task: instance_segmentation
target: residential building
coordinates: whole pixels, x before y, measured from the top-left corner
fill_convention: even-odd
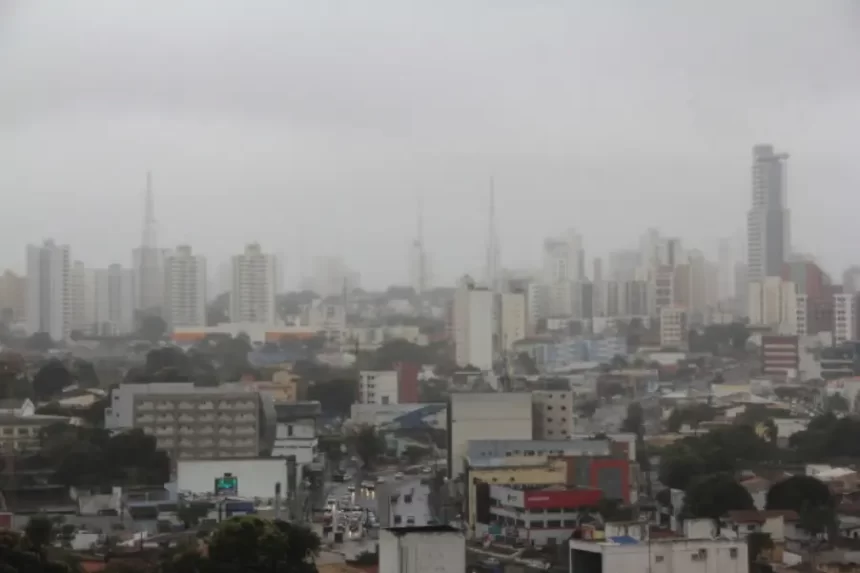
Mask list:
[[[738,262],[736,242],[733,238],[723,238],[719,240],[718,255],[718,265],[719,269],[718,288],[718,297],[720,301],[729,300],[736,296],[735,271],[737,261]]]
[[[525,294],[521,292],[508,292],[500,294],[501,312],[501,318],[500,322],[501,330],[500,342],[504,352],[509,352],[512,350],[514,343],[526,337],[526,319],[527,315],[526,298]]]
[[[128,334],[135,330],[135,279],[133,270],[124,268],[120,265],[114,264],[105,269],[98,269],[94,270],[95,294],[95,334],[105,336],[116,336]]]
[[[462,532],[452,527],[446,526],[414,527],[406,527],[382,529],[379,535],[379,573],[466,573],[466,551],[465,538]]]
[[[378,518],[381,528],[396,527],[424,527],[435,524],[430,504],[430,486],[423,479],[413,479],[402,481],[395,481],[377,485],[376,493]]]
[[[749,283],[748,291],[749,317],[750,324],[760,326],[768,326],[777,334],[796,335],[797,305],[796,288],[794,284],[783,280],[777,276],[768,276],[762,280]]]
[[[185,327],[206,326],[206,289],[207,285],[206,262],[205,257],[193,253],[190,246],[184,245],[179,247],[166,259],[164,268],[165,288],[165,296],[164,317],[169,327]]]
[[[258,243],[246,245],[244,253],[232,257],[232,285],[230,296],[229,316],[232,322],[275,324],[279,323],[275,302],[278,286],[279,272],[276,255],[264,253]]]
[[[801,337],[806,336],[809,332],[809,307],[810,303],[807,295],[803,294],[798,294],[796,297],[796,327],[797,335]]]
[[[834,309],[833,338],[834,345],[838,345],[844,342],[859,339],[857,326],[858,324],[857,317],[858,308],[857,299],[857,295],[847,294],[833,294]]]
[[[753,282],[761,282],[768,277],[782,277],[782,269],[790,250],[790,213],[786,205],[786,162],[789,154],[775,152],[773,145],[756,145],[753,149],[752,188],[752,203],[747,222],[747,249],[748,281]]]
[[[549,293],[549,287],[541,283],[533,282],[528,285],[526,294],[527,306],[527,322],[528,332],[532,334],[536,333],[539,322],[549,317],[550,308]]]
[[[317,332],[324,332],[329,339],[338,339],[345,333],[347,326],[347,312],[342,297],[331,297],[326,299],[314,299],[309,305],[305,305],[301,310],[301,324]]]
[[[467,454],[470,441],[482,439],[512,439],[531,440],[533,431],[532,408],[532,398],[530,393],[455,393],[450,395],[448,410],[448,469],[450,478],[455,478],[463,472],[464,466],[463,456]]]
[[[798,294],[806,295],[812,299],[819,299],[830,295],[829,288],[833,285],[830,277],[822,270],[818,264],[810,260],[797,260],[795,261],[789,261],[783,264],[781,276],[784,280],[795,284]]]
[[[446,403],[434,403],[424,404],[412,403],[383,405],[379,404],[356,404],[351,405],[350,420],[353,424],[373,426],[378,429],[413,429],[420,428],[444,430],[448,427],[448,409]]]
[[[648,314],[652,316],[659,316],[662,308],[670,306],[674,303],[675,272],[674,270],[675,266],[663,265],[659,265],[656,269],[653,275],[650,292],[652,296]]]
[[[462,278],[454,296],[453,328],[456,362],[459,366],[471,365],[483,371],[492,371],[495,355],[495,337],[497,320],[495,292],[487,289],[477,287],[469,276]]]
[[[568,440],[573,432],[575,416],[574,407],[574,393],[570,391],[537,390],[532,392],[533,406],[533,436],[535,440]]]
[[[42,430],[50,426],[58,424],[68,424],[70,419],[64,416],[42,415],[31,414],[23,415],[16,413],[0,413],[0,454],[15,452],[32,452],[40,449]]]
[[[675,306],[666,306],[660,309],[660,343],[662,348],[675,348],[682,349],[686,347],[688,335],[687,309]]]
[[[362,404],[376,404],[385,405],[398,403],[398,376],[396,371],[361,371],[359,375],[359,384],[358,401]]]
[[[846,293],[853,294],[860,292],[860,266],[854,265],[844,271],[842,283],[844,289]]]
[[[743,540],[671,538],[648,539],[648,534],[631,537],[629,528],[616,528],[610,533],[612,524],[608,522],[606,532],[589,539],[576,538],[577,531],[569,542],[570,552],[570,573],[600,573],[604,572],[645,573],[668,573],[727,572],[748,573],[747,544]]]
[[[7,324],[11,324],[23,321],[26,314],[27,292],[27,278],[20,276],[10,270],[6,270],[0,278],[0,316]]]
[[[28,245],[27,250],[27,302],[26,313],[27,329],[29,333],[46,332],[56,341],[64,340],[70,334],[72,318],[71,261],[69,245],[58,245],[52,240],[47,240],[41,245]]]
[[[244,458],[271,454],[274,440],[276,417],[273,400],[266,395],[233,384],[216,387],[195,387],[193,383],[164,383],[124,384],[111,391],[111,407],[105,410],[105,429],[120,430],[136,428],[156,437],[158,448],[169,452],[173,459]]]
[[[71,330],[79,331],[88,334],[95,334],[96,318],[96,293],[95,274],[94,270],[86,268],[82,261],[74,261],[70,276],[71,304],[72,308],[71,315]]]
[[[320,455],[318,449],[317,422],[323,413],[319,402],[300,402],[296,403],[275,403],[276,427],[271,457],[294,458],[298,474],[297,481],[301,481],[309,469],[314,469],[315,464],[322,468]]]
[[[787,375],[798,370],[799,364],[799,337],[795,335],[782,336],[776,335],[763,335],[761,339],[761,362],[763,374]]]

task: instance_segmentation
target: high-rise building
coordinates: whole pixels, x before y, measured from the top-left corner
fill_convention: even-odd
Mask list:
[[[83,262],[75,261],[72,267],[70,283],[71,293],[71,330],[77,331],[87,334],[95,334],[96,318],[96,295],[95,272],[91,269],[87,269]]]
[[[131,333],[135,328],[135,278],[133,270],[125,268],[118,264],[112,264],[107,269],[94,269],[95,295],[95,330],[94,334],[102,336],[119,336]]]
[[[636,279],[637,271],[641,263],[641,253],[636,250],[623,250],[610,253],[608,265],[608,279],[615,281],[631,281]]]
[[[527,315],[526,296],[523,292],[508,292],[500,294],[501,316],[500,324],[501,332],[500,340],[502,348],[506,352],[510,352],[516,342],[526,337],[526,319]]]
[[[60,341],[67,337],[71,329],[72,312],[71,297],[71,259],[69,245],[56,245],[53,240],[47,240],[40,246],[31,244],[27,248],[27,301],[26,322],[29,333],[47,332],[53,340]]]
[[[20,276],[10,270],[6,270],[0,278],[0,319],[7,324],[23,321],[26,314],[27,288],[27,281],[26,277]]]
[[[279,272],[275,255],[263,253],[259,244],[254,243],[246,246],[244,253],[233,257],[232,266],[232,283],[229,314],[231,322],[277,324],[277,317],[275,298],[277,293]]]
[[[753,148],[752,185],[752,203],[747,222],[747,253],[748,279],[751,283],[761,281],[766,277],[782,277],[782,267],[790,251],[790,213],[786,205],[786,162],[789,154],[775,152],[772,145],[758,145]]]
[[[164,296],[165,304],[165,310],[164,317],[169,327],[193,327],[206,325],[206,288],[207,284],[206,263],[205,257],[193,254],[190,246],[184,245],[179,247],[166,259],[164,268],[165,284]]]
[[[549,317],[550,307],[550,300],[549,287],[544,284],[533,282],[528,285],[526,294],[527,306],[527,323],[529,332],[532,333],[536,332],[538,324],[540,321]]]
[[[453,333],[456,361],[459,366],[471,365],[483,371],[492,370],[495,354],[495,342],[497,329],[496,296],[492,290],[477,287],[471,277],[466,276],[461,279],[454,296],[453,315]]]
[[[568,283],[585,279],[585,261],[582,236],[570,228],[564,236],[546,239],[544,243],[544,260],[543,265],[544,283],[551,284]]]
[[[770,327],[774,334],[797,335],[797,297],[796,284],[777,277],[767,277],[763,280],[749,283],[749,290],[748,301],[749,307],[748,316],[751,325]]]
[[[860,266],[854,265],[845,270],[843,274],[843,289],[845,293],[853,294],[859,292],[860,292]]]
[[[833,338],[834,345],[839,345],[845,342],[858,339],[858,323],[857,319],[858,305],[858,298],[856,294],[833,294],[834,306]]]
[[[735,265],[737,261],[736,254],[737,250],[735,242],[732,238],[723,238],[719,240],[718,255],[718,279],[719,283],[718,290],[718,296],[720,301],[732,299],[736,295],[735,288]]]

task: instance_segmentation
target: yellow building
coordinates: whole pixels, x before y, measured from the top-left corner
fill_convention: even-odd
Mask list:
[[[474,531],[476,520],[476,482],[482,482],[494,485],[564,485],[567,480],[567,464],[565,460],[546,456],[529,456],[503,458],[505,466],[481,467],[469,466],[466,478],[468,507],[466,519],[470,531]]]

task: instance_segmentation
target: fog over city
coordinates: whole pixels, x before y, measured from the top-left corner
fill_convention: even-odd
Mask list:
[[[362,273],[363,287],[408,283],[407,252],[415,235],[418,197],[423,197],[426,249],[433,256],[434,283],[447,285],[464,272],[480,272],[486,255],[489,177],[494,177],[501,265],[513,268],[537,268],[543,237],[575,227],[590,258],[635,245],[646,228],[655,227],[714,257],[718,238],[743,235],[750,202],[751,146],[766,142],[789,154],[787,191],[793,249],[812,253],[833,274],[858,261],[860,178],[855,139],[860,123],[860,4],[853,0],[760,0],[755,2],[655,1],[375,1],[371,2],[182,0],[177,2],[1,0],[0,13],[0,185],[6,205],[0,256],[5,267],[24,272],[24,245],[50,237],[71,246],[74,258],[93,266],[130,262],[131,248],[140,244],[146,172],[153,172],[159,247],[188,243],[210,259],[210,271],[254,240],[283,259],[287,288],[297,286],[303,259],[337,254]]]

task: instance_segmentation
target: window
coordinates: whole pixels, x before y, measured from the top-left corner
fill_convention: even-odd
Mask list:
[[[389,396],[382,396],[381,398],[383,406],[384,405],[388,405],[389,403]]]
[[[738,550],[735,548],[731,548],[730,551],[730,558],[733,559],[737,559],[738,554]]]
[[[287,435],[291,437],[292,436],[294,435],[293,427],[292,425],[288,425],[287,428]]]
[[[657,556],[655,556],[655,563],[661,563],[664,561],[664,557],[659,555]]]
[[[395,515],[393,521],[394,525],[400,525],[402,520],[401,516],[399,515]]]

